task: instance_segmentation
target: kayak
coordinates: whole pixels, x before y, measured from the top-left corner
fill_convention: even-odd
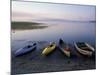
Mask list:
[[[95,50],[92,46],[85,42],[78,42],[73,44],[75,45],[75,46],[78,52],[84,55],[91,56],[92,56],[92,55]]]
[[[70,57],[70,49],[68,45],[69,44],[66,44],[61,38],[59,41],[59,47],[62,52],[68,57]]]
[[[56,47],[56,45],[53,41],[51,44],[42,51],[42,55],[47,55],[54,51]]]
[[[36,43],[32,44],[34,45],[28,45],[24,47],[19,49],[15,52],[15,56],[20,56],[28,53],[32,51],[36,48]]]

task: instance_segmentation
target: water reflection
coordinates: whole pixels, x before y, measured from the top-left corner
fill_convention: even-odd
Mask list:
[[[60,23],[56,24],[58,23],[54,24],[54,23],[47,24],[48,26],[47,28],[41,29],[24,30],[16,30],[15,33],[12,33],[12,47],[13,49],[17,48],[16,49],[23,45],[24,45],[25,42],[30,41],[48,41],[46,42],[54,41],[56,42],[60,39],[58,38],[62,38],[67,42],[68,42],[72,43],[76,41],[83,41],[88,42],[94,45],[95,45],[95,38],[96,40],[95,36],[96,38],[95,33],[95,23],[85,22],[76,22],[78,23],[74,22],[68,22],[66,23]],[[23,41],[18,41],[18,40],[22,40]]]

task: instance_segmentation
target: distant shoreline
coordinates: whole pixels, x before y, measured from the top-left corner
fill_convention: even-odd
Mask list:
[[[20,30],[33,29],[43,29],[49,27],[42,24],[44,23],[42,23],[30,22],[11,22],[11,29],[14,30]]]

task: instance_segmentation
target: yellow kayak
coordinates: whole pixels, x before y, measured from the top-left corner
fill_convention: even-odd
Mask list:
[[[43,50],[42,55],[47,55],[53,51],[55,50],[56,46],[56,44],[54,42],[52,43],[47,47]]]

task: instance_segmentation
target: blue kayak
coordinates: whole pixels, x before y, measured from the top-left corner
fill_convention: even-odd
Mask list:
[[[36,48],[36,43],[32,44],[34,45],[28,45],[24,47],[19,49],[15,52],[15,56],[20,56],[28,53],[32,51]]]

